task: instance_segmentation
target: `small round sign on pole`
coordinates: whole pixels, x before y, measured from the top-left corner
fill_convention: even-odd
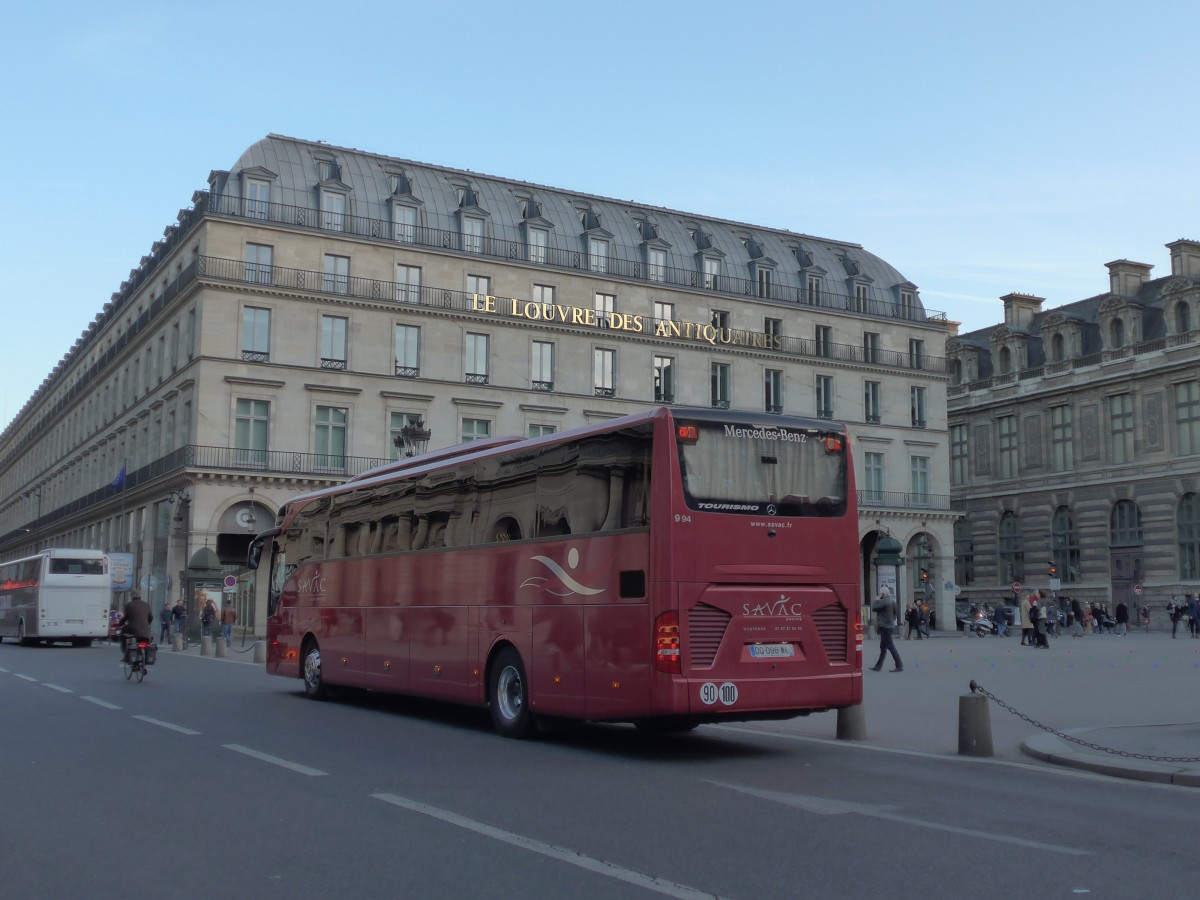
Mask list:
[[[237,583],[237,577],[233,575],[227,575],[224,579],[223,584],[225,593],[233,593],[236,591]]]
[[[1014,581],[1011,586],[1014,593],[1019,593],[1021,589],[1021,583],[1018,581]]]
[[[1136,596],[1141,596],[1143,592],[1143,588],[1142,584],[1138,583],[1133,586],[1133,591]]]

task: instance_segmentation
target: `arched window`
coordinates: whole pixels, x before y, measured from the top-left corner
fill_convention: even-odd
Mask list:
[[[1130,500],[1120,500],[1114,505],[1110,519],[1110,543],[1112,547],[1138,546],[1143,543],[1142,518],[1140,509],[1136,503]]]
[[[1000,520],[998,532],[999,570],[999,583],[1006,584],[1024,580],[1023,563],[1023,553],[1020,547],[1020,537],[1019,520],[1016,512],[1004,512]]]
[[[1062,334],[1057,333],[1053,336],[1052,343],[1052,362],[1060,362],[1064,360],[1066,356],[1065,347],[1065,340]]]
[[[1000,353],[1000,370],[1001,374],[1007,374],[1012,372],[1012,355],[1009,347],[1003,347]]]
[[[1121,348],[1124,344],[1124,330],[1123,321],[1119,318],[1115,318],[1112,323],[1110,331],[1111,335],[1111,349]]]
[[[1069,508],[1064,505],[1056,509],[1052,522],[1052,560],[1057,569],[1058,576],[1063,583],[1078,582],[1080,569],[1080,553],[1078,545],[1078,537]]]
[[[1193,493],[1187,493],[1180,498],[1177,510],[1177,524],[1179,567],[1179,577],[1185,580],[1200,579],[1200,495]]]
[[[1175,308],[1175,329],[1177,334],[1185,334],[1190,331],[1190,310],[1187,301],[1180,301]]]

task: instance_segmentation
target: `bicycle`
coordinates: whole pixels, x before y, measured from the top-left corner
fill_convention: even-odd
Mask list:
[[[126,680],[131,680],[136,676],[137,683],[141,683],[148,672],[148,666],[154,664],[157,648],[149,640],[140,638],[128,644],[123,654],[123,669]]]

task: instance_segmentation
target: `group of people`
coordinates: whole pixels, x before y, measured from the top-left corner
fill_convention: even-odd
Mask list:
[[[231,646],[233,627],[237,620],[237,612],[231,599],[226,600],[219,612],[212,598],[206,594],[202,594],[203,598],[200,615],[201,619],[202,635],[206,637],[212,636],[214,625],[219,617],[226,648]],[[172,634],[185,634],[188,611],[185,601],[181,598],[172,606],[168,601],[164,602],[160,615],[160,641],[165,642],[169,641]],[[196,599],[200,602],[200,594]]]
[[[906,630],[904,639],[909,640],[915,632],[916,639],[919,640],[923,637],[929,637],[931,611],[927,602],[909,602],[905,616]]]
[[[1168,599],[1167,610],[1172,626],[1172,638],[1176,638],[1179,622],[1186,618],[1189,632],[1192,638],[1200,638],[1200,596],[1192,594],[1187,597],[1186,602],[1180,600],[1179,595],[1173,595]]]

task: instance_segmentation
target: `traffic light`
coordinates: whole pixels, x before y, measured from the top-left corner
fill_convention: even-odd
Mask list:
[[[929,571],[925,568],[920,568],[920,579],[923,584],[927,584],[929,580]]]
[[[1047,564],[1047,573],[1050,578],[1055,578],[1057,574],[1057,569],[1056,565],[1052,562]]]

